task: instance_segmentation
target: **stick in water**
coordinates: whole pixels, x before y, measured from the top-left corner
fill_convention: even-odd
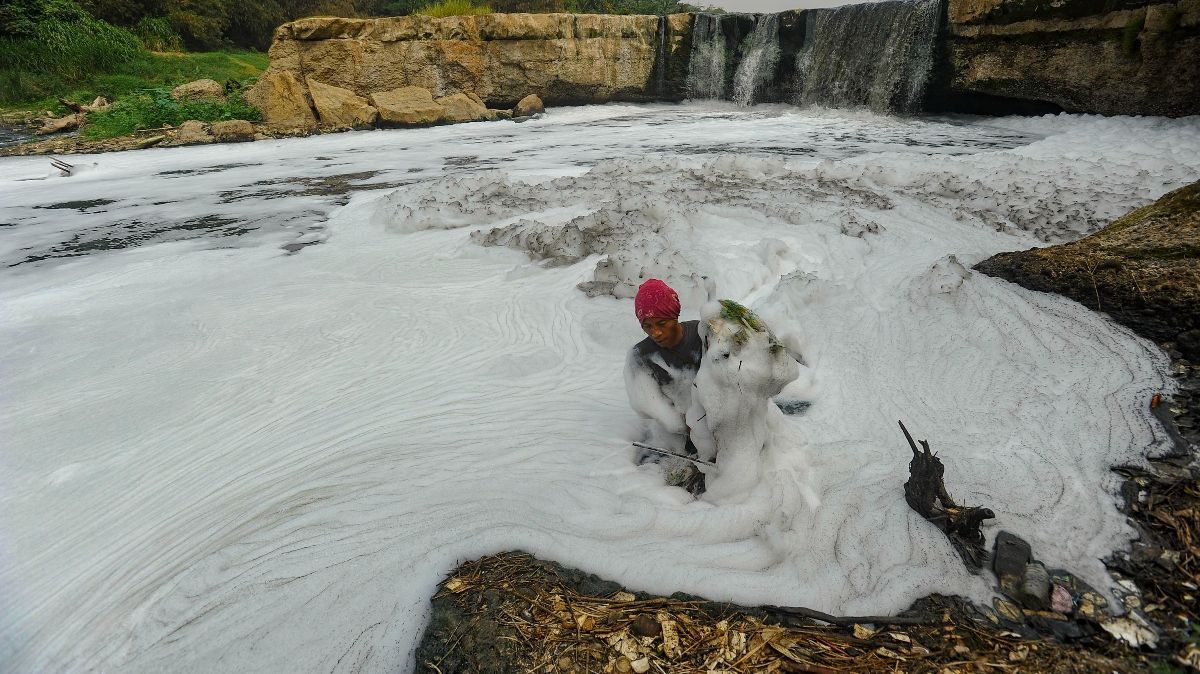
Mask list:
[[[632,442],[634,446],[664,455],[682,459],[698,463],[715,467],[716,463],[711,461],[707,461],[691,457],[655,447],[638,442]]]

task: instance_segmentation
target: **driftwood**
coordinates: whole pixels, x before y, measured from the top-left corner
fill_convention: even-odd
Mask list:
[[[73,173],[74,166],[60,159],[52,157],[51,162],[52,167],[60,171],[62,176],[69,176]]]
[[[982,521],[994,518],[994,512],[987,508],[959,506],[949,495],[944,484],[944,467],[941,461],[932,453],[926,440],[920,441],[920,450],[902,422],[898,422],[913,452],[913,457],[909,465],[910,476],[904,487],[906,501],[912,509],[943,531],[960,554],[966,566],[974,572],[980,571],[987,556],[984,537],[980,529]]]
[[[63,98],[58,98],[58,102],[65,107],[66,107],[76,113],[81,113],[86,112],[83,105]]]

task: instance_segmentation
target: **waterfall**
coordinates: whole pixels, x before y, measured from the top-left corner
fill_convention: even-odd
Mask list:
[[[922,111],[926,86],[934,59],[936,37],[945,0],[888,0],[824,9],[800,10],[775,14],[696,14],[687,73],[687,96],[693,99],[728,99],[743,105],[772,102],[839,107],[865,107],[883,113],[913,113]]]
[[[895,0],[806,11],[804,43],[796,58],[795,104],[846,107],[867,107],[878,112],[912,113],[921,111],[926,86],[934,56],[934,46],[941,8],[940,0]]]
[[[696,15],[692,38],[692,48],[690,56],[687,80],[688,97],[694,99],[719,99],[725,97],[725,83],[727,50],[725,37],[721,27],[721,17],[716,15],[701,13]]]
[[[762,89],[773,81],[780,55],[779,36],[779,14],[768,14],[759,17],[749,40],[749,45],[746,55],[738,64],[734,79],[734,87],[733,100],[743,106],[757,104]]]
[[[653,92],[655,96],[661,98],[666,96],[666,77],[668,53],[667,49],[669,25],[666,15],[659,15],[657,34],[658,41],[653,72]]]

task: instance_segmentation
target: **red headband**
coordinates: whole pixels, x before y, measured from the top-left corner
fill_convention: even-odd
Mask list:
[[[640,322],[649,317],[662,318],[679,318],[681,307],[677,293],[664,282],[654,277],[642,283],[638,290],[635,299],[635,314]]]

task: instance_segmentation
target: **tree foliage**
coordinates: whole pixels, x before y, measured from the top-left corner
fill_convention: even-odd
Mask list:
[[[38,34],[38,25],[50,21],[91,26],[91,33],[103,32],[105,26],[122,28],[139,37],[148,48],[158,51],[185,48],[204,51],[241,47],[263,50],[269,47],[275,27],[288,21],[307,16],[369,17],[415,14],[443,15],[456,13],[507,12],[559,12],[637,14],[664,14],[698,10],[694,6],[675,0],[453,0],[290,0],[102,0],[0,0],[0,36],[31,38]]]

